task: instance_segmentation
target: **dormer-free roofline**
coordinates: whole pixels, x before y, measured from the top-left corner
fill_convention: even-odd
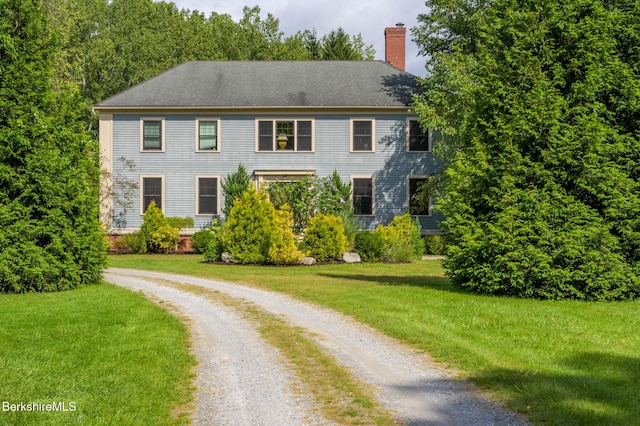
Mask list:
[[[412,95],[417,89],[417,78],[382,61],[195,61],[182,64],[95,105],[95,110],[146,109],[227,109],[231,110],[308,109],[323,110],[407,108],[411,102]]]

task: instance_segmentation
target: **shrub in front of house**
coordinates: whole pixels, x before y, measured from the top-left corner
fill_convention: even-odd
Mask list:
[[[333,214],[341,218],[343,223],[344,231],[348,244],[347,251],[353,250],[355,246],[355,236],[359,231],[360,225],[354,215],[354,212],[350,205],[348,205],[341,210]]]
[[[143,218],[143,222],[139,232],[140,236],[146,243],[146,251],[153,252],[165,252],[177,248],[179,241],[179,233],[178,229],[171,226],[168,222],[164,214],[156,205],[155,201],[152,201],[147,208]]]
[[[385,259],[390,262],[403,263],[407,263],[417,259],[410,245],[408,245],[398,234],[393,234],[390,241],[386,244]]]
[[[208,245],[204,252],[204,262],[217,262],[221,260],[222,252],[223,254],[222,244],[219,239],[210,240]]]
[[[118,253],[126,252],[130,252],[136,254],[141,254],[146,253],[147,249],[147,244],[145,239],[141,232],[133,232],[135,233],[125,234],[120,236],[117,241],[114,247]]]
[[[220,260],[224,249],[222,241],[222,237],[223,227],[217,219],[212,222],[211,228],[205,231],[209,234],[207,237],[206,246],[203,252],[205,256],[204,257],[206,262],[216,262]]]
[[[293,223],[293,215],[289,206],[286,204],[275,212],[275,226],[271,241],[271,245],[268,252],[268,256],[269,262],[279,265],[299,264],[305,255],[298,249],[295,236],[292,229]]]
[[[266,191],[272,204],[277,209],[287,203],[293,212],[293,232],[300,235],[308,225],[310,218],[317,214],[323,213],[341,216],[347,232],[353,228],[348,226],[354,221],[352,220],[348,224],[347,219],[352,219],[353,214],[350,202],[351,188],[351,183],[343,183],[337,171],[334,171],[332,175],[327,177],[307,176],[295,181],[278,181],[272,182],[267,186]],[[346,232],[352,246],[354,233]]]
[[[384,259],[385,249],[385,241],[380,232],[364,231],[360,231],[355,234],[355,240],[354,249],[361,257],[364,262],[380,262]]]
[[[443,236],[439,235],[428,235],[423,238],[425,246],[425,253],[433,255],[442,255],[445,250],[445,241]]]
[[[239,164],[237,171],[230,174],[222,180],[221,184],[225,197],[225,204],[222,211],[227,218],[236,200],[242,197],[242,196],[250,187],[252,178],[246,169],[243,164]]]
[[[156,230],[152,233],[151,240],[147,242],[149,246],[154,248],[154,250],[162,252],[167,253],[171,250],[176,250],[180,241],[179,230],[167,224],[162,226]]]
[[[239,198],[235,202],[226,220],[222,237],[222,241],[225,248],[232,256],[233,262],[243,264],[266,263],[268,259],[268,252],[275,229],[275,210],[264,192],[259,192],[254,188],[250,188]]]
[[[309,219],[315,214],[316,210],[317,184],[318,178],[311,176],[306,176],[294,182],[282,181],[270,182],[266,188],[269,199],[272,204],[276,209],[280,209],[283,205],[288,205],[292,213],[293,221],[293,232],[300,234],[308,225]]]
[[[421,236],[421,227],[418,221],[413,219],[408,213],[401,216],[396,216],[389,225],[385,226],[379,225],[375,232],[380,233],[385,242],[385,259],[392,262],[407,262],[421,258],[424,252],[424,242]]]
[[[327,261],[341,258],[342,254],[348,250],[348,242],[344,232],[344,226],[341,219],[336,216],[328,214],[320,214],[311,218],[305,234],[304,241],[308,255],[319,261]]]
[[[197,232],[192,235],[191,240],[191,247],[196,254],[204,254],[208,247],[210,242],[215,239],[215,236],[211,229],[207,228]]]
[[[190,217],[180,218],[182,217],[168,217],[166,218],[168,225],[169,225],[179,230],[187,228],[193,228],[195,225],[194,219]]]

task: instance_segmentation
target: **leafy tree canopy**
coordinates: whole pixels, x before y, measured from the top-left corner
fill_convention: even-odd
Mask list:
[[[190,60],[300,60],[323,59],[373,59],[373,46],[365,46],[360,35],[351,37],[341,29],[321,38],[316,46],[309,41],[309,31],[303,31],[288,37],[280,30],[279,20],[270,14],[263,18],[260,7],[245,7],[243,16],[237,23],[227,14],[213,13],[208,17],[196,10],[178,9],[172,2],[145,0],[48,0],[54,30],[60,35],[65,47],[55,60],[59,81],[71,81],[79,85],[88,105],[92,105],[183,62]]]
[[[423,92],[414,103],[424,125],[438,129],[446,136],[439,148],[447,166],[443,176],[441,208],[446,218],[443,225],[448,234],[446,267],[454,283],[477,292],[552,299],[567,298],[598,300],[633,298],[640,296],[640,68],[640,3],[634,0],[574,0],[525,2],[513,0],[428,0],[429,13],[419,16],[420,25],[413,33],[427,59],[428,76],[423,81]]]

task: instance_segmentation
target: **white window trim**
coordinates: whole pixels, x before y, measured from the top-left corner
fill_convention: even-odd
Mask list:
[[[254,172],[256,188],[261,188],[263,184],[268,184],[272,182],[290,182],[299,180],[306,176],[314,176],[317,172],[314,170],[256,170]]]
[[[145,215],[144,208],[144,178],[161,178],[161,189],[162,205],[160,210],[164,213],[166,204],[165,189],[165,175],[159,174],[148,174],[150,175],[144,174],[146,175],[140,175],[140,182],[139,189],[140,187],[139,196],[140,200],[139,201],[139,211],[141,216]]]
[[[371,117],[351,117],[350,120],[350,132],[349,136],[350,152],[353,153],[376,153],[376,122],[375,118]],[[354,121],[371,121],[372,125],[372,145],[371,150],[366,151],[360,150],[354,150]]]
[[[428,214],[426,215],[418,215],[410,213],[409,209],[411,196],[410,191],[410,179],[427,179],[430,177],[426,175],[408,175],[406,178],[406,211],[413,217],[431,217],[433,214],[433,204],[432,200],[429,201]],[[415,150],[411,152],[416,152]]]
[[[140,117],[140,153],[164,153],[166,145],[165,117]],[[144,149],[144,121],[161,121],[161,150],[154,150]]]
[[[219,153],[221,150],[221,122],[220,118],[216,117],[197,117],[195,121],[195,152],[200,153]],[[217,124],[217,148],[214,150],[201,150],[199,146],[200,145],[199,136],[199,125],[200,121],[215,121]]]
[[[220,175],[195,175],[195,186],[196,190],[195,195],[195,216],[220,216],[221,212],[220,194],[221,186],[221,179]],[[200,178],[213,178],[217,179],[217,185],[216,192],[217,190],[216,204],[217,202],[216,209],[217,213],[213,214],[209,213],[199,213],[199,203],[200,199],[199,190],[199,182]]]
[[[354,198],[354,179],[370,179],[372,187],[372,202],[371,200],[372,206],[372,210],[371,214],[354,214],[355,216],[360,217],[371,217],[376,215],[376,199],[375,195],[376,181],[375,176],[371,175],[350,175],[350,181],[352,190],[351,199],[351,205],[355,207]]]
[[[406,152],[415,153],[423,153],[432,152],[432,130],[428,128],[428,150],[424,151],[410,150],[410,123],[413,121],[418,121],[417,117],[412,118],[406,118]]]
[[[293,153],[306,154],[315,152],[315,135],[316,131],[315,122],[315,118],[311,117],[306,117],[290,118],[286,117],[268,118],[255,118],[255,153]],[[296,149],[292,150],[279,150],[277,147],[277,137],[276,133],[277,129],[276,123],[279,122],[288,122],[286,121],[294,122],[294,129],[297,145],[297,139],[298,121],[307,121],[311,122],[311,151],[300,151]],[[259,150],[259,121],[271,121],[273,124],[272,136],[274,149],[269,151],[263,150]]]

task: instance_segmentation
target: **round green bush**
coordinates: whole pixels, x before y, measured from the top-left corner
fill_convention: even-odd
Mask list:
[[[215,239],[215,236],[211,229],[204,229],[193,234],[191,238],[191,246],[193,250],[196,254],[204,254],[209,246],[209,243]]]
[[[223,246],[219,238],[212,238],[209,242],[207,247],[204,252],[204,258],[205,262],[215,262],[220,261],[223,250]]]
[[[425,246],[425,253],[433,255],[442,255],[445,250],[445,238],[441,235],[427,235],[423,238]]]
[[[385,245],[384,239],[380,233],[368,231],[361,231],[355,234],[355,246],[354,250],[360,255],[362,260],[366,262],[380,262],[384,259]]]

